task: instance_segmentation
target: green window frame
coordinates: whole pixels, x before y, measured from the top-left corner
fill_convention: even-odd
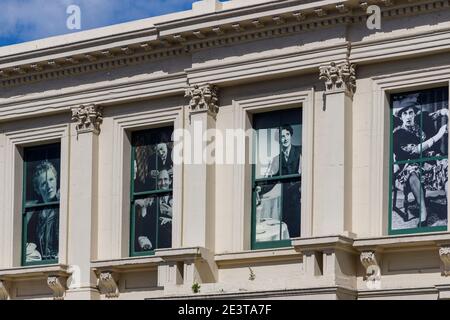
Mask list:
[[[149,256],[154,255],[156,249],[171,247],[171,235],[172,229],[170,229],[170,246],[161,246],[162,241],[159,236],[163,229],[161,211],[161,204],[160,199],[169,197],[172,201],[170,205],[173,209],[173,164],[170,176],[170,187],[162,189],[159,185],[159,177],[148,177],[149,180],[154,180],[154,183],[138,188],[136,182],[137,175],[139,171],[137,149],[143,147],[149,150],[162,143],[168,145],[168,153],[166,157],[171,159],[170,150],[173,150],[172,134],[173,130],[173,126],[167,126],[158,128],[135,131],[131,133],[132,148],[131,149],[131,171],[130,194],[130,244],[129,248],[130,252],[130,256]],[[137,215],[142,208],[137,209],[139,201],[151,201],[150,207],[155,208],[147,214],[155,216],[151,219],[154,224],[151,231],[154,231],[154,241],[150,241],[152,248],[148,250],[136,250],[137,236]],[[152,167],[150,171],[156,170],[157,174],[166,169],[155,151],[155,152],[146,158],[146,163],[150,163]],[[150,229],[145,229],[151,234]],[[170,227],[173,222],[170,221]]]
[[[448,123],[448,87],[439,87],[435,88],[390,94],[390,145],[389,168],[389,206],[388,235],[407,234],[446,231],[448,222],[447,211],[448,202],[445,188],[448,180],[448,133],[441,135],[440,130]],[[439,110],[447,110],[443,112]]]
[[[59,227],[60,205],[59,195],[60,181],[60,160],[61,148],[60,143],[54,143],[43,145],[23,148],[23,170],[22,193],[22,244],[21,265],[26,266],[56,264],[59,262]],[[46,178],[41,182],[47,185],[50,178],[56,183],[56,189],[49,189],[52,187],[45,187],[47,194],[56,194],[51,201],[36,200],[37,194],[35,184],[40,182],[39,178],[36,178],[37,172],[41,172],[41,176]],[[42,236],[36,236],[33,242],[29,242],[33,234],[32,228],[36,233],[41,232],[45,233],[46,241]],[[44,250],[52,251],[51,258],[45,258]],[[50,173],[50,171],[56,171],[56,177]],[[35,259],[39,255],[42,260]],[[45,210],[45,215],[39,216]],[[30,251],[30,245],[35,248]]]
[[[302,108],[293,108],[289,109],[253,114],[253,126],[254,132],[252,154],[253,152],[252,173],[252,202],[251,225],[251,246],[252,250],[274,248],[288,247],[292,245],[292,238],[300,237],[301,207],[301,167],[302,123]],[[287,126],[293,128],[292,140],[296,140],[294,144],[291,140],[291,153],[294,154],[293,148],[296,147],[300,150],[298,156],[298,166],[295,173],[285,170],[282,164],[282,141],[283,131],[289,131],[282,128]],[[262,146],[260,143],[259,134],[260,130],[266,131],[269,136],[274,133],[279,137],[271,140],[275,142],[275,151],[267,158],[272,158],[271,162],[264,168],[258,164],[261,161],[259,153]],[[272,192],[278,187],[278,195],[273,198],[279,208],[279,216],[278,221],[274,219],[261,219],[261,211],[264,207],[262,204],[264,196],[264,187],[269,190],[266,195]],[[274,220],[276,222],[267,226],[267,232],[272,234],[277,239],[271,240],[262,240],[257,238],[261,236],[261,227],[261,221],[266,222],[270,220]],[[294,224],[285,222],[288,216],[285,204],[291,204],[294,198],[294,205],[292,209],[294,212]],[[264,175],[261,173],[268,170],[270,171],[272,164],[278,162],[275,168],[278,168],[278,174],[272,175]],[[296,226],[295,236],[291,237],[290,230],[292,225]],[[265,157],[267,156],[267,151],[273,147],[267,146]],[[294,191],[295,197],[291,197],[292,193],[289,189]],[[284,236],[287,230],[289,237]],[[279,234],[276,233],[279,225]],[[265,143],[262,137],[261,142]],[[278,150],[276,145],[278,142]],[[270,226],[274,226],[273,230]]]

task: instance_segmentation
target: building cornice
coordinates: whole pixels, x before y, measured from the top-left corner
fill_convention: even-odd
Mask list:
[[[100,38],[71,43],[55,47],[7,55],[0,59],[0,86],[11,86],[108,69],[137,64],[192,52],[209,48],[310,31],[315,29],[363,22],[367,16],[365,10],[367,2],[353,0],[339,1],[333,0],[315,1],[308,3],[298,0],[280,1],[212,13],[161,23],[157,23],[142,30],[107,36]],[[450,5],[450,1],[397,0],[393,1],[374,0],[369,4],[380,4],[384,18],[418,14],[426,12],[439,10]]]

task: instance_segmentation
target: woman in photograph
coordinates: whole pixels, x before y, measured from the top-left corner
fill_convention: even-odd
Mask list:
[[[58,208],[44,208],[27,213],[28,222],[27,225],[27,261],[56,260],[58,257],[59,219]],[[35,193],[38,197],[36,203],[49,204],[59,201],[58,178],[58,174],[56,169],[50,161],[45,160],[36,166],[32,179]]]

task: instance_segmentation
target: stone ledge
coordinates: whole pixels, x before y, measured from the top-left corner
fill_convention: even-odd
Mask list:
[[[200,247],[192,247],[188,248],[182,248],[160,249],[155,249],[155,256],[165,261],[182,261],[188,259],[203,258],[209,255],[209,251],[204,248]]]
[[[11,281],[17,280],[32,279],[43,279],[49,276],[62,276],[66,277],[70,275],[68,270],[70,266],[64,265],[44,265],[42,266],[38,266],[20,267],[5,269],[0,270],[0,280]]]
[[[353,252],[354,250],[352,247],[354,242],[353,235],[349,234],[350,235],[337,235],[325,236],[306,238],[297,238],[292,240],[292,243],[295,249],[296,250],[301,252],[318,250],[337,249],[342,249]]]
[[[325,295],[329,295],[337,297],[340,294],[344,294],[348,296],[352,296],[356,298],[357,292],[340,286],[334,286],[330,287],[309,288],[301,289],[272,290],[256,291],[241,291],[235,292],[195,294],[189,295],[174,295],[164,296],[164,300],[205,299],[259,299],[279,297],[285,297],[301,295],[304,296]],[[145,300],[158,300],[162,298],[149,298]]]
[[[225,265],[235,265],[253,263],[263,262],[286,261],[297,260],[301,261],[302,255],[293,248],[284,248],[270,249],[247,251],[228,253],[215,254],[215,259],[216,263],[220,266]]]
[[[389,297],[401,297],[419,295],[425,295],[423,294],[429,295],[433,294],[437,295],[439,290],[437,286],[428,286],[430,287],[404,288],[383,289],[375,290],[358,290],[358,298],[368,298]]]
[[[155,255],[144,257],[135,257],[111,260],[92,261],[91,265],[98,278],[98,286],[102,294],[105,294],[107,298],[116,298],[120,296],[119,284],[120,278],[122,273],[133,271],[144,271],[157,270],[158,288],[168,292],[179,286],[184,286],[189,287],[196,282],[215,282],[217,279],[217,267],[214,261],[214,257],[206,248],[198,247],[190,247],[188,248],[159,249],[155,250]]]
[[[408,235],[402,235],[390,236],[367,238],[358,238],[354,240],[353,247],[359,251],[365,251],[370,250],[379,251],[383,251],[387,249],[398,249],[418,247],[438,247],[450,244],[450,233],[448,232],[432,233]]]
[[[94,270],[96,272],[110,271],[117,272],[129,271],[133,270],[155,268],[163,260],[159,257],[153,256],[149,256],[147,257],[132,257],[120,259],[91,261],[91,266]]]
[[[45,279],[48,286],[53,293],[53,300],[64,300],[67,288],[67,279],[71,276],[71,272],[69,272],[69,266],[57,264],[59,265],[46,265],[40,266],[20,267],[0,270],[0,300],[8,300],[10,296],[10,282],[39,279]]]

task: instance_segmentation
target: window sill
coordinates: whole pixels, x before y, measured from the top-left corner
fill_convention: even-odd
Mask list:
[[[429,233],[417,234],[401,235],[366,238],[359,238],[354,240],[353,247],[359,251],[373,250],[377,251],[389,249],[397,249],[419,247],[438,247],[450,245],[450,232],[440,232],[431,234]]]
[[[56,264],[54,265],[30,266],[4,269],[0,270],[0,300],[7,300],[11,297],[10,287],[10,283],[15,281],[34,280],[46,280],[46,283],[53,293],[53,300],[63,300],[67,289],[67,280],[71,274],[67,265]]]
[[[354,242],[353,235],[330,235],[332,236],[327,236],[304,238],[298,238],[292,240],[292,244],[296,250],[303,253],[305,252],[336,249],[340,249],[348,251],[355,251],[352,247]]]
[[[104,272],[106,271],[115,272],[132,271],[146,269],[151,269],[157,267],[158,263],[162,261],[162,259],[158,257],[154,256],[146,256],[144,257],[130,257],[121,259],[105,260],[92,261],[91,265],[95,272]]]
[[[42,279],[46,278],[50,276],[60,276],[67,277],[71,274],[68,272],[69,266],[65,265],[57,264],[51,265],[29,266],[23,267],[19,267],[4,269],[0,270],[0,280],[11,281],[17,280],[32,279]]]
[[[198,258],[206,258],[208,252],[204,248],[196,247],[191,248],[180,248],[160,249],[156,249],[154,255],[138,257],[130,257],[118,259],[92,261],[91,265],[95,272],[103,272],[107,271],[112,272],[124,272],[149,269],[153,269],[165,262],[173,262],[191,260]]]
[[[214,263],[213,255],[207,249],[199,247],[194,247],[190,248],[156,249],[154,256],[124,258],[124,259],[96,261],[91,262],[92,267],[98,278],[100,291],[108,298],[117,298],[119,295],[119,281],[122,273],[134,271],[157,271],[157,276],[158,288],[165,290],[169,290],[175,286],[180,285],[185,285],[190,287],[194,281],[205,282],[214,282],[217,278],[217,269]]]
[[[300,253],[291,247],[288,248],[281,248],[267,249],[246,251],[229,253],[215,254],[215,261],[219,266],[249,264],[249,263],[270,262],[276,262],[297,260],[300,262],[302,258]]]

